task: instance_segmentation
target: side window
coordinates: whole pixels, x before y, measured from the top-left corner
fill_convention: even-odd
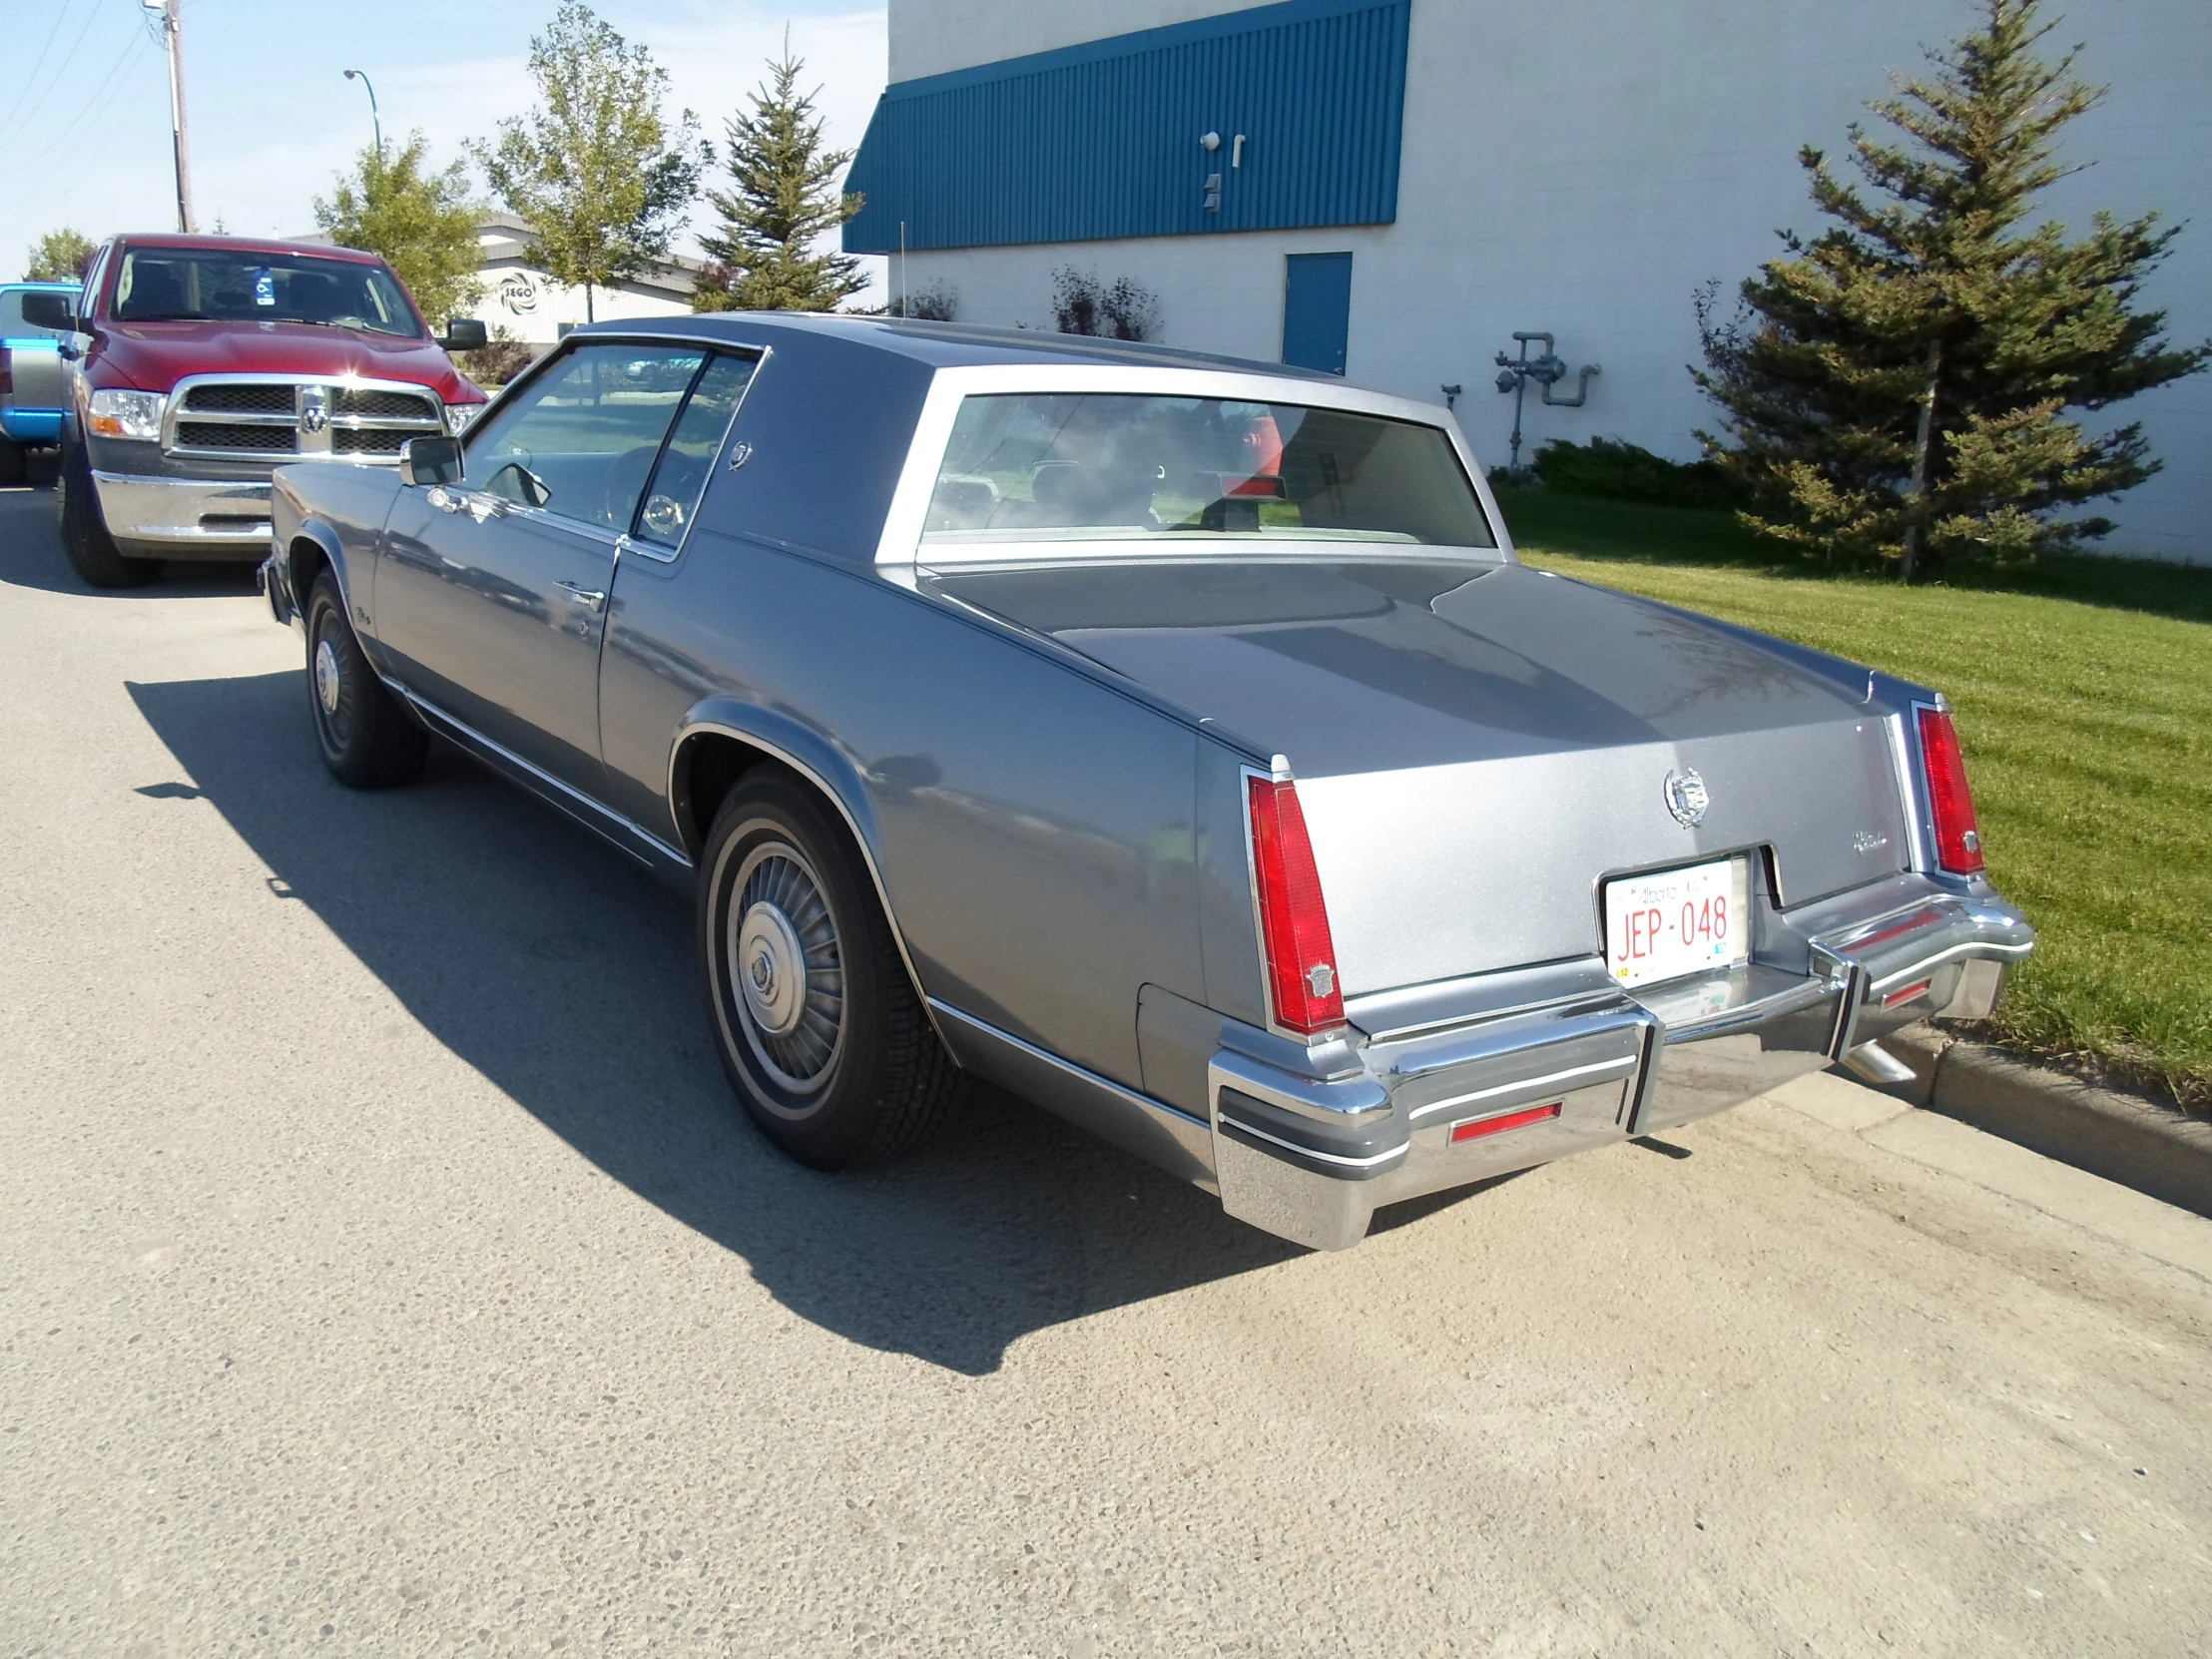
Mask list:
[[[717,354],[712,357],[684,406],[646,492],[635,532],[639,539],[671,550],[679,547],[700,500],[723,437],[757,363],[754,358]]]
[[[469,435],[465,471],[467,484],[488,494],[613,533],[627,532],[663,439],[707,353],[703,346],[638,344],[609,341],[580,345],[541,374],[521,396]]]

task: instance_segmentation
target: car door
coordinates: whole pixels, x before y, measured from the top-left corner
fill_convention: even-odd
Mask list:
[[[373,631],[408,689],[542,772],[595,797],[602,793],[597,699],[599,658],[618,558],[674,416],[709,355],[704,343],[588,340],[565,350],[469,434],[461,485],[403,487],[388,518],[373,583]]]

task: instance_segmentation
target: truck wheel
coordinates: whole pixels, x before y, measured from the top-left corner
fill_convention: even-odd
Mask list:
[[[957,1068],[939,1043],[907,976],[873,887],[840,824],[810,791],[780,772],[742,780],[718,813],[703,855],[698,893],[698,938],[714,1033],[723,1065],[749,1115],[772,1142],[801,1163],[826,1171],[888,1157],[921,1143],[940,1123],[956,1082]]]
[[[324,764],[333,776],[348,787],[366,790],[406,784],[420,773],[427,751],[428,735],[378,677],[359,645],[332,577],[326,571],[313,583],[306,609],[306,679],[310,707]]]
[[[100,588],[126,588],[146,585],[162,575],[163,561],[126,556],[118,548],[104,523],[89,462],[83,447],[65,442],[61,465],[56,479],[57,515],[63,548],[73,568],[90,585]]]
[[[23,447],[10,438],[0,435],[0,487],[18,487],[26,483],[27,471],[25,452]]]

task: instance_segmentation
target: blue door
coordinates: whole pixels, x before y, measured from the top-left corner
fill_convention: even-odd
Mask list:
[[[1291,364],[1343,375],[1346,370],[1353,256],[1350,252],[1288,256],[1282,361]]]

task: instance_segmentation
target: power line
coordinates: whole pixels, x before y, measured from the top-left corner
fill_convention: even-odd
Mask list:
[[[113,103],[127,83],[134,90],[143,83],[145,69],[152,60],[139,59],[134,66],[130,55],[132,47],[128,46],[93,93],[75,120],[35,155],[11,166],[10,171],[23,171],[36,166],[48,156],[69,144],[90,124],[95,123]],[[125,72],[135,67],[142,71],[137,81],[125,82]]]
[[[22,107],[23,101],[39,82],[39,72],[63,23],[76,4],[78,0],[65,0],[57,12],[41,50],[6,116],[0,118],[0,135],[5,133]]]
[[[62,77],[58,75],[47,81],[36,102],[27,110],[22,113],[21,120],[28,121],[35,116],[59,84]],[[65,55],[64,62],[74,58],[78,49],[100,12],[96,8],[87,14],[84,24]],[[0,130],[0,142],[5,142],[12,130]]]

